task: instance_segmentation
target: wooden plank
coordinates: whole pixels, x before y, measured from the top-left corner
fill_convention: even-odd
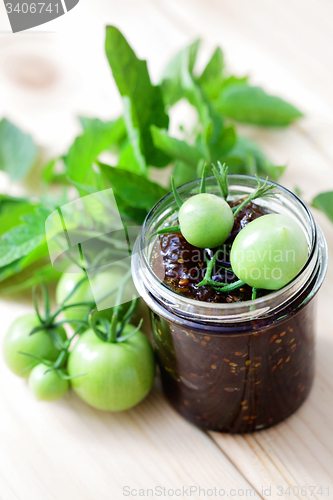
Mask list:
[[[332,134],[333,112],[331,52],[333,4],[327,0],[316,3],[298,0],[276,2],[265,0],[223,2],[215,0],[178,0],[108,1],[97,0],[93,4],[77,7],[72,18],[76,23],[74,40],[69,15],[59,34],[43,35],[44,46],[41,50],[39,35],[2,35],[0,42],[0,110],[31,132],[50,153],[62,152],[79,129],[74,116],[80,113],[107,118],[116,115],[122,108],[103,53],[104,26],[107,22],[120,26],[142,59],[147,57],[155,82],[166,62],[173,52],[199,35],[205,38],[201,63],[216,43],[224,47],[230,67],[241,74],[251,72],[255,82],[293,101],[310,116],[299,126],[275,132],[246,127],[245,133],[262,144],[276,162],[290,163],[282,182],[289,188],[300,187],[307,202],[319,191],[333,188],[332,167],[333,149]],[[211,438],[183,420],[168,406],[157,387],[146,401],[130,412],[114,415],[94,411],[72,396],[52,405],[36,403],[22,380],[14,378],[0,362],[0,377],[7,382],[0,387],[0,496],[6,499],[90,499],[122,498],[122,486],[150,488],[160,485],[172,488],[199,484],[202,488],[255,488],[263,498],[327,498],[316,491],[311,495],[310,486],[332,486],[332,462],[333,434],[332,430],[333,392],[331,296],[333,272],[330,268],[319,301],[317,376],[311,396],[298,413],[277,427],[248,436],[232,436],[210,433]],[[23,52],[50,61],[57,77],[54,83],[36,92],[20,80],[21,73],[8,73],[8,59]],[[17,304],[2,300],[2,336],[14,317],[30,310],[30,303],[22,301]],[[330,258],[333,250],[332,225],[320,214],[316,214],[329,242]],[[307,486],[305,494],[279,496],[276,487],[298,486]],[[9,28],[2,17],[0,29]]]

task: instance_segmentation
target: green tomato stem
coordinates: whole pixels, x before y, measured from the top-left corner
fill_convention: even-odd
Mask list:
[[[64,367],[66,363],[68,356],[69,352],[69,348],[75,336],[82,332],[88,324],[86,325],[82,325],[77,328],[72,336],[65,341],[63,350],[61,351],[57,359],[53,365],[54,369],[60,369]]]
[[[48,322],[50,315],[50,303],[49,296],[46,284],[44,279],[42,278],[41,282],[42,292],[45,310],[45,321]]]
[[[137,327],[127,335],[123,337],[117,337],[117,342],[122,342],[126,341],[130,338],[136,333],[140,330],[141,327],[143,322],[143,318],[142,317]]]
[[[124,328],[129,322],[134,312],[137,300],[138,299],[133,299],[130,306],[128,310],[124,316],[122,320],[120,325],[117,330],[117,338],[120,336]]]
[[[112,317],[109,329],[107,336],[107,342],[111,343],[115,343],[117,340],[117,315],[118,317],[117,311]]]
[[[36,285],[34,285],[32,289],[32,295],[34,306],[36,313],[37,316],[41,324],[44,324],[44,321],[41,316],[39,310],[38,304],[37,289]]]

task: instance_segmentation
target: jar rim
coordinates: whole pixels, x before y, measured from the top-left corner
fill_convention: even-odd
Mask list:
[[[146,243],[146,238],[151,220],[155,218],[160,208],[173,199],[172,191],[168,193],[156,203],[147,215],[138,238],[133,256],[135,263],[133,267],[134,280],[139,292],[143,291],[139,281],[143,280],[148,291],[166,306],[181,315],[199,317],[207,321],[207,313],[211,320],[228,321],[244,319],[250,314],[252,319],[275,309],[299,292],[321,264],[321,271],[316,288],[311,296],[315,294],[322,282],[326,271],[327,263],[327,252],[325,239],[320,229],[316,223],[310,210],[298,196],[276,182],[267,181],[267,185],[274,185],[281,196],[292,201],[296,205],[301,208],[306,217],[308,226],[307,230],[310,237],[309,253],[307,261],[296,277],[285,286],[264,296],[248,301],[229,303],[217,303],[205,302],[185,297],[172,290],[157,277],[149,261],[151,251],[148,257],[144,251]],[[257,183],[257,178],[249,175],[232,174],[228,176],[229,184],[239,182],[243,185]],[[179,192],[200,186],[200,178],[176,188]],[[207,177],[205,185],[215,181],[215,177]],[[145,271],[135,278],[138,269]],[[137,260],[140,253],[140,262]],[[197,313],[192,310],[197,308]]]

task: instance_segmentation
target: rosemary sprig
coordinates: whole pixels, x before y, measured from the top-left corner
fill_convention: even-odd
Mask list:
[[[214,281],[211,277],[219,254],[223,250],[218,248],[211,260],[207,260],[207,256],[206,258],[207,266],[204,278],[201,282],[196,285],[197,287],[206,286],[210,286],[214,289],[221,292],[228,292],[237,289],[245,284],[241,279],[233,283],[229,284]]]
[[[212,165],[212,170],[215,177],[220,188],[222,196],[226,201],[228,197],[228,180],[227,178],[228,168],[224,162],[223,166],[218,160],[218,167],[213,164]]]
[[[175,188],[174,178],[175,177],[171,176],[171,185],[174,197],[179,209],[182,206],[183,202],[180,196],[177,191],[176,186]]]
[[[243,207],[252,201],[259,198],[268,197],[274,197],[275,195],[276,194],[270,192],[276,187],[273,185],[267,186],[268,178],[268,176],[265,181],[262,185],[260,179],[256,174],[257,182],[257,186],[256,190],[247,197],[243,202],[236,206],[232,208],[233,213],[235,218],[239,212],[243,209]]]

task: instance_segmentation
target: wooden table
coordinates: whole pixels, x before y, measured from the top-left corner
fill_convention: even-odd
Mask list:
[[[202,60],[206,59],[215,45],[220,44],[225,51],[230,68],[241,74],[251,74],[254,82],[290,100],[303,110],[307,117],[287,130],[275,131],[246,128],[246,133],[258,141],[277,163],[289,162],[282,182],[289,188],[300,187],[305,201],[310,201],[315,193],[333,188],[333,91],[333,3],[329,0],[282,0],[278,2],[271,0],[140,0],[81,0],[78,6],[65,16],[33,32],[11,35],[2,3],[0,7],[0,112],[30,132],[49,155],[63,151],[80,128],[75,118],[78,114],[108,118],[120,112],[121,104],[103,52],[104,24],[114,24],[121,28],[140,56],[147,59],[155,81],[173,52],[199,36],[204,39]],[[171,497],[173,493],[183,498],[205,498],[212,493],[224,498],[305,499],[333,498],[333,361],[332,301],[333,271],[330,267],[318,301],[318,330],[317,373],[311,396],[296,414],[275,428],[249,435],[232,436],[199,430],[178,416],[164,399],[158,383],[148,398],[136,408],[125,413],[111,414],[95,411],[71,394],[55,404],[36,403],[23,380],[10,374],[4,363],[0,362],[0,500],[111,500],[138,496],[141,487],[148,498]],[[1,337],[15,317],[32,310],[30,301],[24,298],[1,301]],[[322,214],[315,212],[315,216],[325,233],[331,259],[333,246],[333,226]],[[2,192],[19,193],[23,188],[11,185],[2,175],[0,182]]]

